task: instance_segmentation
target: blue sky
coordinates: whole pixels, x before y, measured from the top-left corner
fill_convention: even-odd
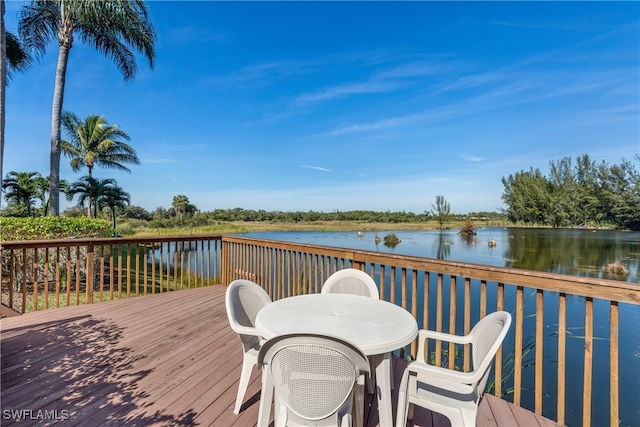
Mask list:
[[[132,174],[96,168],[95,177],[114,178],[132,196],[132,204],[151,210],[170,207],[174,195],[183,194],[202,211],[233,208],[297,211],[369,210],[422,212],[430,209],[437,195],[443,195],[456,213],[502,209],[502,177],[534,166],[547,173],[549,161],[589,154],[594,160],[617,164],[640,153],[640,2],[215,2],[149,1],[150,17],[158,35],[154,70],[140,56],[136,80],[125,84],[115,65],[76,40],[70,56],[63,108],[82,117],[98,113],[127,132],[143,164],[131,166]],[[8,88],[4,171],[38,171],[48,176],[51,107],[58,43],[26,73],[15,77]],[[22,2],[7,1],[6,27],[17,34],[16,14]],[[86,173],[72,173],[67,158],[62,158],[61,177],[73,182]]]

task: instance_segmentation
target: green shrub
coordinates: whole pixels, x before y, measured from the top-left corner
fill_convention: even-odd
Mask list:
[[[29,217],[25,218],[9,217],[0,217],[0,241],[33,240],[75,238],[106,237],[110,237],[112,233],[112,226],[107,220],[84,217],[69,218],[65,217]]]

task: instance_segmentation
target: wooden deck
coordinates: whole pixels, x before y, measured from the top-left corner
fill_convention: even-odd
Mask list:
[[[21,414],[20,426],[56,424],[74,426],[116,425],[135,426],[159,425],[166,426],[251,426],[256,424],[260,385],[259,374],[255,369],[240,416],[232,413],[242,360],[239,340],[229,327],[224,306],[224,286],[214,286],[89,305],[48,310],[0,320],[1,336],[1,425],[9,425]],[[478,426],[552,426],[557,424],[492,396],[486,396],[480,404]],[[417,408],[415,425],[426,426],[450,425],[445,417]],[[379,425],[374,397],[367,396],[364,425],[371,427]],[[401,378],[402,361],[396,361],[396,382]]]

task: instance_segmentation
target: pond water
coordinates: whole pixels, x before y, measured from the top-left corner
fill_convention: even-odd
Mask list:
[[[494,266],[517,268],[589,277],[605,278],[640,283],[640,232],[600,230],[497,228],[478,229],[476,235],[467,237],[458,235],[458,230],[447,230],[376,232],[266,232],[242,234],[243,236],[391,253]],[[607,272],[606,266],[617,261],[625,265],[629,271],[627,275],[617,276]],[[392,232],[402,241],[394,247],[384,245],[384,237]],[[490,241],[495,242],[495,246],[489,246]]]
[[[487,228],[478,230],[476,235],[468,237],[459,236],[457,230],[405,231],[393,231],[402,242],[392,247],[384,244],[384,237],[392,232],[282,232],[248,233],[242,235],[248,237],[375,251],[511,268],[515,268],[625,281],[633,283],[640,283],[640,232],[614,231]],[[620,307],[620,425],[640,427],[640,306],[623,303]],[[582,393],[584,377],[584,334],[585,298],[569,296],[567,300],[566,381],[565,423],[569,426],[582,425]],[[591,421],[592,425],[609,425],[609,305],[606,301],[594,300],[594,362],[592,378],[593,387]],[[556,419],[558,293],[548,292],[544,296],[545,316],[543,399],[543,415]],[[527,290],[525,294],[524,344],[522,406],[533,409],[534,364],[532,348],[535,335],[535,292]],[[611,275],[604,266],[618,261],[627,267],[628,273],[622,276]],[[514,289],[507,289],[505,296],[505,310],[514,312],[515,308]],[[504,341],[504,348],[513,348],[513,330]],[[488,301],[495,301],[495,289],[488,286]],[[472,307],[472,318],[478,318],[477,307]],[[477,287],[473,283],[473,298],[477,299]],[[445,291],[443,306],[448,306],[448,295]],[[422,319],[422,307],[418,307],[418,319]],[[419,283],[423,282],[423,276],[418,276]],[[456,330],[462,330],[462,325],[457,325]],[[434,292],[435,282],[429,288]],[[401,290],[397,289],[397,301]],[[425,290],[420,287],[419,295]]]

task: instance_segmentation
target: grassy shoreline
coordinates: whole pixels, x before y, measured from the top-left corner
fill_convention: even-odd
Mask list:
[[[211,234],[230,234],[256,232],[314,231],[333,232],[369,232],[392,231],[426,231],[440,228],[437,221],[414,223],[379,223],[359,221],[328,221],[285,223],[281,222],[251,222],[236,221],[232,222],[220,222],[216,224],[198,227],[152,228],[135,228],[131,237],[202,235]],[[477,228],[514,226],[506,221],[478,221],[474,223]],[[447,229],[459,229],[464,221],[453,221],[446,224]]]

